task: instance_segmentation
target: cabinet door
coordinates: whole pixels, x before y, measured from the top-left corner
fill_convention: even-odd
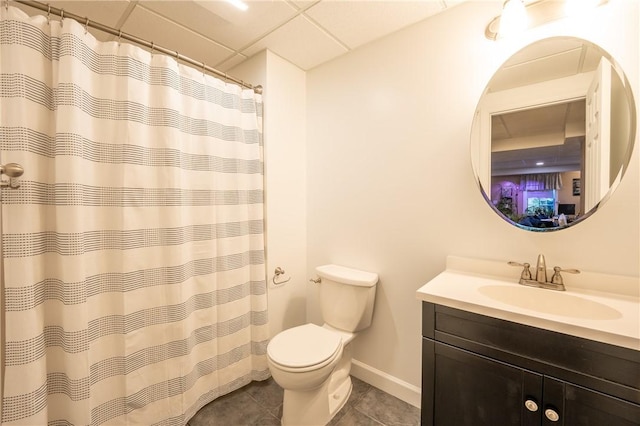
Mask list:
[[[431,341],[424,344],[422,349],[432,352],[425,354],[423,369],[423,425],[444,426],[510,426],[537,426],[541,424],[542,375],[443,344]]]
[[[544,377],[544,397],[543,414],[548,407],[558,410],[559,418],[555,423],[543,416],[543,425],[548,426],[562,425],[569,426],[640,426],[640,405],[626,401],[588,389],[552,378]]]

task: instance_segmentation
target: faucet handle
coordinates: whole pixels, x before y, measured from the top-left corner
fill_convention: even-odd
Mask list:
[[[561,275],[560,276],[560,272],[565,272],[573,274],[579,274],[580,272],[579,270],[575,269],[561,269],[561,268],[557,266],[553,267],[554,273],[551,279],[551,283],[563,285],[563,279]]]
[[[516,266],[523,267],[520,278],[524,280],[531,280],[532,278],[530,269],[530,264],[525,262],[526,263],[521,263],[510,261],[507,263],[511,266]]]

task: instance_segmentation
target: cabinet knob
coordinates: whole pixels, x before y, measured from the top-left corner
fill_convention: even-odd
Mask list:
[[[550,408],[547,408],[544,413],[547,418],[547,419],[553,422],[557,422],[560,418],[559,414],[554,410]]]
[[[532,412],[536,412],[538,410],[538,406],[536,402],[533,400],[529,399],[525,401],[525,406],[528,410]]]

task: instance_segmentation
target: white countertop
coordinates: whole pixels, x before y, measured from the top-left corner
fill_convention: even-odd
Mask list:
[[[592,289],[569,285],[565,278],[566,292],[530,287],[518,284],[519,271],[514,268],[505,268],[512,274],[510,278],[499,275],[487,274],[491,269],[486,261],[469,261],[459,258],[449,258],[447,262],[447,269],[419,289],[416,294],[419,300],[430,302],[496,318],[624,347],[640,351],[640,299],[633,291],[613,293],[598,291]],[[638,279],[631,277],[621,277],[625,284],[633,286]],[[611,287],[615,288],[616,277],[610,277]],[[464,265],[464,270],[452,269]],[[590,278],[587,272],[586,281]]]

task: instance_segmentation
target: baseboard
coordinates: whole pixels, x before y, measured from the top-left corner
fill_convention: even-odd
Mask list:
[[[357,360],[353,359],[352,362],[351,374],[355,377],[389,394],[418,408],[421,406],[421,389],[417,387]]]

